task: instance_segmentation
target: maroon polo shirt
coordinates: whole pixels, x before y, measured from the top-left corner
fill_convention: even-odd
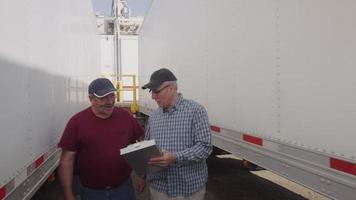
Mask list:
[[[137,140],[143,135],[143,130],[134,117],[124,109],[116,107],[110,117],[106,119],[97,118],[90,107],[73,116],[68,122],[58,145],[62,149],[76,152],[78,164],[78,170],[81,183],[87,187],[98,188],[109,186],[114,186],[119,185],[125,181],[130,176],[131,170],[126,161],[120,155],[120,149]]]

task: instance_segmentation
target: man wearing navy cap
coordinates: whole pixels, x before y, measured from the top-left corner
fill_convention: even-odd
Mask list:
[[[119,150],[140,139],[143,135],[143,130],[131,114],[122,108],[115,107],[115,89],[110,80],[103,78],[98,78],[90,83],[88,90],[91,106],[76,114],[68,121],[58,146],[62,149],[59,172],[65,198],[65,200],[75,200],[72,189],[74,159],[77,159],[78,168],[80,183],[80,195],[82,200],[114,200],[125,199],[130,200],[134,199],[133,189],[130,175],[132,170],[124,159],[119,155]]]
[[[161,156],[150,159],[149,164],[164,168],[160,171],[147,174],[147,180],[150,184],[151,200],[203,200],[205,196],[205,186],[208,176],[208,172],[206,160],[212,151],[211,135],[210,126],[207,113],[204,107],[198,103],[194,101],[186,99],[177,91],[177,79],[171,71],[165,68],[156,71],[151,75],[149,83],[145,84],[142,88],[149,89],[152,98],[158,104],[159,108],[151,114],[146,128],[145,139],[154,139],[162,151]],[[142,186],[144,180],[140,179]]]

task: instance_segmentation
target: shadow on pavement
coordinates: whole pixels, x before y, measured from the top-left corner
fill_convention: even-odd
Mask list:
[[[249,172],[244,166],[242,160],[226,157],[220,158],[216,155],[223,154],[227,154],[219,151],[216,152],[211,155],[207,161],[209,168],[209,179],[207,185],[207,191],[206,200],[277,200],[306,200],[305,198],[286,189],[270,181]]]

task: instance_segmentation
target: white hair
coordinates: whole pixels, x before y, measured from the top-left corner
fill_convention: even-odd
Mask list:
[[[169,86],[173,86],[177,89],[178,88],[177,85],[177,81],[166,81],[162,83],[159,88],[161,88],[165,87],[169,85]]]

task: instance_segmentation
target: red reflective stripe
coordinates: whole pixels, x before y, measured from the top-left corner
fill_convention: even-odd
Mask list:
[[[330,167],[337,170],[354,175],[356,175],[356,164],[354,163],[349,162],[333,158],[330,158]]]
[[[244,134],[243,136],[243,140],[247,142],[255,144],[261,146],[263,146],[263,140],[260,138]]]
[[[44,156],[42,156],[36,160],[35,163],[35,168],[39,167],[44,161]]]
[[[0,200],[4,199],[4,198],[6,195],[6,191],[5,187],[6,186],[0,188]]]
[[[215,126],[211,126],[211,130],[215,132],[221,132],[221,129],[220,128]]]

